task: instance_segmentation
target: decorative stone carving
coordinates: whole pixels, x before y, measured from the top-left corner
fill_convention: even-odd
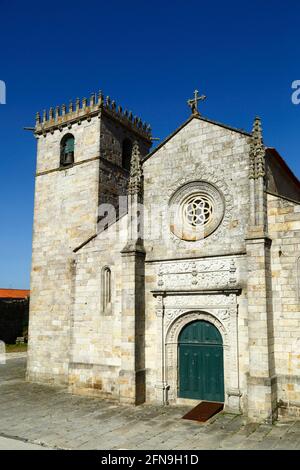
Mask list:
[[[193,321],[202,320],[210,322],[220,331],[223,341],[224,365],[225,399],[225,403],[231,410],[240,411],[240,398],[239,381],[238,360],[237,356],[238,352],[237,325],[236,326],[237,311],[236,296],[233,294],[230,299],[231,305],[227,308],[218,308],[211,311],[199,309],[192,311],[182,308],[172,309],[166,308],[165,323],[166,323],[165,354],[166,361],[165,368],[165,375],[168,393],[168,400],[171,402],[176,402],[177,396],[178,372],[178,355],[177,351],[178,345],[178,337],[184,326]],[[217,296],[213,295],[209,303],[217,303]],[[182,296],[183,300],[188,300],[188,296]],[[233,390],[237,398],[232,399]],[[165,302],[168,305],[167,297]],[[198,296],[199,300],[203,296]]]
[[[223,236],[232,219],[233,211],[233,196],[223,178],[221,178],[219,173],[217,174],[202,166],[199,166],[193,176],[199,181],[202,181],[212,185],[219,191],[223,198],[225,210],[222,222],[208,238],[203,238],[193,242],[193,247],[201,247],[205,246],[207,240],[212,241],[217,241]],[[170,200],[174,193],[174,187],[179,188],[192,182],[191,181],[189,176],[178,179],[175,183],[172,183],[166,192]],[[178,238],[171,230],[170,235],[171,239],[179,248],[185,248],[191,243],[189,241]]]
[[[193,275],[192,285],[197,285],[198,282],[197,277],[197,267],[195,262],[193,262],[191,268],[192,266],[192,277]]]
[[[260,118],[256,117],[254,122],[251,141],[250,151],[249,179],[255,179],[265,176],[265,148],[263,143],[261,123]]]
[[[161,265],[159,266],[158,277],[158,281],[157,283],[159,287],[163,287],[164,283],[163,276],[164,272],[163,274],[163,266]]]
[[[140,195],[142,191],[142,179],[143,175],[141,163],[141,159],[139,145],[136,140],[133,145],[131,160],[130,173],[128,188],[128,194],[135,195]]]
[[[179,261],[161,263],[158,268],[157,276],[158,280],[157,283],[158,287],[174,289],[179,288],[187,288],[196,287],[201,289],[212,288],[224,288],[235,285],[237,282],[236,269],[234,259],[228,259],[224,260],[206,260],[189,261],[185,262]]]
[[[223,323],[227,323],[230,319],[230,310],[228,309],[221,309],[223,310],[218,310],[216,311],[216,315],[222,322]]]
[[[223,339],[223,344],[226,345],[228,344],[228,333],[223,325],[217,317],[207,312],[195,311],[197,312],[187,312],[184,310],[185,314],[178,318],[171,328],[168,330],[166,338],[166,343],[172,343],[178,339],[179,333],[185,325],[193,321],[199,320],[203,320],[208,321],[213,324],[218,328],[222,335]]]
[[[230,265],[230,276],[229,283],[231,284],[235,284],[236,282],[236,268],[235,264],[234,259],[232,259]]]
[[[170,228],[174,235],[183,240],[192,241],[200,240],[214,232],[223,219],[224,213],[224,198],[218,189],[213,185],[205,181],[194,181],[186,184],[178,189],[172,196],[169,203],[170,219]]]
[[[177,318],[185,313],[187,311],[184,309],[167,309],[166,312],[165,322],[167,326],[176,318]]]
[[[218,319],[224,325],[229,332],[230,330],[230,326],[229,322],[230,322],[231,315],[236,313],[236,309],[230,309],[214,309],[211,314],[212,318]],[[189,313],[190,308],[180,308],[182,309],[174,308],[166,308],[165,312],[165,325],[167,330],[171,323],[178,318],[183,315]],[[205,307],[204,309],[207,313],[209,309]],[[197,313],[198,317],[199,320],[199,313]]]
[[[161,318],[162,317],[163,317],[164,306],[163,303],[163,297],[162,295],[158,295],[156,298],[156,303],[155,310],[157,317]]]
[[[167,296],[164,300],[164,304],[166,309],[171,308],[178,308],[195,309],[199,309],[200,305],[210,309],[213,308],[218,308],[222,307],[226,308],[230,308],[230,306],[235,305],[236,298],[235,294],[225,295],[212,295],[208,294],[200,295],[188,295],[184,296],[179,294],[174,296]]]
[[[229,271],[231,262],[231,260],[225,259],[212,259],[208,260],[198,260],[180,261],[164,262],[160,264],[161,274],[177,274],[195,271],[199,272],[216,271]]]

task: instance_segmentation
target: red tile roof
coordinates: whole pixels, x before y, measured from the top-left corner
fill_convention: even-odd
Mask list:
[[[30,296],[30,290],[12,289],[1,289],[0,287],[0,299],[6,298],[13,299],[21,299],[26,298]]]

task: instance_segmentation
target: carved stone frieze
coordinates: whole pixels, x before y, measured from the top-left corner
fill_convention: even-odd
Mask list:
[[[234,259],[218,260],[199,260],[183,262],[184,261],[178,261],[161,263],[158,267],[157,274],[157,286],[164,289],[189,288],[197,288],[201,289],[212,288],[219,288],[233,286],[237,283],[236,268]]]
[[[199,307],[210,308],[214,308],[227,307],[234,306],[236,302],[236,294],[222,295],[213,295],[208,294],[200,295],[194,294],[196,295],[188,295],[184,296],[180,295],[168,296],[164,299],[164,304],[165,308],[178,308],[199,309]]]

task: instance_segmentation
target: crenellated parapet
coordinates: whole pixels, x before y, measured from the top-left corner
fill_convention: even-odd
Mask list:
[[[134,116],[131,111],[125,110],[107,95],[106,99],[101,91],[98,94],[92,93],[89,99],[85,98],[81,100],[78,98],[74,101],[70,101],[69,105],[64,104],[60,106],[52,107],[48,110],[44,110],[42,114],[37,111],[36,116],[35,133],[45,135],[49,132],[53,132],[57,129],[61,130],[65,127],[71,128],[74,123],[80,125],[83,120],[91,120],[92,117],[99,116],[103,113],[118,121],[144,138],[151,141],[151,129],[150,125],[142,121],[140,117]]]

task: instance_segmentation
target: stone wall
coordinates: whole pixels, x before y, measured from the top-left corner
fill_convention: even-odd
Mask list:
[[[222,326],[225,335],[228,339],[224,351],[227,371],[226,390],[226,408],[236,411],[247,409],[247,375],[249,368],[248,346],[247,289],[247,265],[245,253],[245,240],[249,210],[249,136],[199,119],[193,119],[150,157],[144,164],[144,198],[146,210],[153,204],[159,209],[163,215],[154,214],[158,224],[162,218],[163,228],[163,238],[152,239],[149,217],[145,222],[146,272],[146,344],[147,400],[162,402],[163,388],[168,386],[167,399],[171,402],[177,402],[177,384],[172,371],[176,370],[177,359],[176,352],[172,355],[174,363],[168,373],[168,352],[173,348],[167,347],[164,351],[164,342],[168,338],[171,316],[176,330],[176,322],[185,318],[185,314],[201,319],[205,315]],[[164,214],[168,213],[168,203],[174,192],[187,183],[203,180],[209,182],[220,191],[224,199],[225,211],[223,220],[219,227],[207,238],[194,242],[181,240],[171,233],[169,221]],[[225,287],[242,289],[240,295],[228,290],[228,298],[224,293]],[[230,283],[230,265],[234,261],[234,283]],[[167,292],[174,290],[179,290],[177,300]],[[166,291],[162,299],[158,293],[154,296],[153,291]],[[193,295],[185,295],[194,290]]]
[[[227,409],[236,412],[247,409],[248,337],[247,301],[245,293],[245,288],[247,280],[247,264],[245,255],[233,256],[198,258],[157,262],[146,262],[146,341],[147,401],[163,403],[163,385],[167,386],[166,401],[173,404],[179,402],[177,395],[177,337],[185,322],[196,320],[205,320],[214,323],[222,333],[224,347],[225,383],[225,403]],[[234,272],[230,273],[230,267],[234,261],[235,268]],[[221,274],[218,280],[214,280],[215,274]],[[165,285],[161,286],[162,272]],[[178,271],[183,274],[178,276]]]
[[[62,132],[56,130],[38,138],[37,173],[36,179],[33,240],[31,288],[28,367],[28,380],[62,383],[67,382],[69,356],[71,296],[73,277],[73,249],[96,232],[97,219],[100,135],[99,130],[99,120],[96,116],[90,122],[86,121]],[[75,164],[68,168],[59,169],[60,155],[60,142],[64,134],[70,132],[75,136]]]
[[[150,157],[143,165],[144,173],[144,199],[146,208],[154,207],[153,224],[145,222],[145,245],[148,259],[163,259],[196,256],[219,255],[245,251],[245,234],[249,211],[249,137],[244,134],[195,118],[184,127]],[[214,233],[205,239],[193,243],[180,240],[174,235],[170,234],[169,222],[165,216],[161,215],[164,239],[159,235],[155,241],[151,228],[160,224],[159,211],[168,213],[168,203],[173,193],[186,183],[201,180],[208,181],[219,189],[225,200],[225,213],[222,223]],[[148,216],[151,223],[151,213]]]
[[[118,210],[119,196],[125,196],[129,174],[121,165],[123,138],[139,139],[142,158],[146,155],[151,142],[113,121],[111,116],[96,116],[62,131],[58,129],[39,136],[34,226],[28,378],[32,380],[69,384],[70,391],[128,402],[178,403],[177,341],[181,328],[190,321],[200,319],[212,322],[219,330],[223,338],[225,377],[225,404],[227,411],[247,412],[252,419],[272,420],[275,415],[278,399],[282,410],[296,410],[300,402],[299,358],[300,238],[300,204],[266,194],[263,155],[259,175],[249,172],[250,135],[245,132],[234,130],[198,117],[192,118],[144,161],[145,259],[142,244],[127,244],[129,217],[141,212],[136,205],[134,214],[122,215],[104,231],[99,224],[99,203],[110,203]],[[186,184],[209,184],[220,197],[212,212],[221,219],[204,238],[179,237],[169,217],[171,203]],[[59,146],[61,138],[69,131],[75,136],[75,163],[69,168],[59,169]],[[111,273],[111,298],[108,306],[104,307],[103,274],[107,268]],[[135,221],[133,233],[140,222]]]
[[[101,134],[100,145],[101,149],[100,172],[99,179],[100,183],[99,188],[99,204],[112,204],[116,211],[118,217],[119,213],[119,196],[127,196],[127,188],[129,176],[129,171],[122,167],[122,145],[124,140],[128,139],[133,143],[134,139],[138,141],[142,157],[148,153],[151,143],[120,124],[118,124],[110,117],[106,116],[102,116],[101,121],[100,136]]]
[[[89,109],[79,111],[80,116],[67,123],[67,114],[59,119],[63,122],[49,121],[37,125],[38,151],[35,196],[31,288],[30,330],[28,370],[27,375],[29,380],[63,383],[68,382],[72,308],[72,300],[76,294],[74,290],[75,275],[74,250],[95,234],[99,228],[99,203],[110,203],[118,210],[118,197],[125,195],[129,173],[122,168],[122,142],[125,137],[138,140],[144,156],[151,145],[149,135],[132,123],[122,124],[118,113],[113,117],[115,111],[109,110],[103,111],[100,106],[98,114],[87,115]],[[69,167],[60,168],[60,141],[69,132],[75,137],[74,164]],[[71,112],[70,119],[74,117]]]
[[[268,195],[268,211],[269,233],[272,240],[272,286],[275,344],[275,360],[278,388],[278,399],[281,413],[299,413],[300,403],[300,280],[300,205],[280,197]]]
[[[75,263],[76,268],[74,282],[74,302],[72,306],[71,321],[71,346],[69,376],[69,385],[72,392],[99,396],[119,400],[119,374],[121,367],[121,329],[122,307],[122,268],[121,251],[126,243],[127,216],[124,216],[121,220],[98,235],[95,239],[91,241],[76,254]],[[102,305],[103,286],[101,277],[104,267],[109,267],[111,271],[111,308],[104,312]]]

